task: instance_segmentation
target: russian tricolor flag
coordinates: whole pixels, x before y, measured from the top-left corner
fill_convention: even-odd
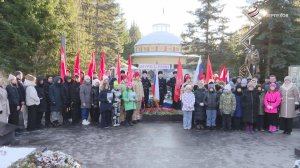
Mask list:
[[[196,68],[193,80],[194,85],[195,84],[197,84],[197,81],[200,80],[204,79],[204,71],[202,63],[201,56],[198,61],[197,68]]]

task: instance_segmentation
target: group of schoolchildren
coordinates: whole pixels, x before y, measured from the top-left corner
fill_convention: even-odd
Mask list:
[[[10,123],[18,126],[20,125],[19,116],[23,117],[23,124],[29,131],[45,127],[56,127],[61,125],[78,124],[87,125],[91,124],[95,125],[99,125],[103,128],[123,125],[128,126],[132,126],[140,121],[141,117],[141,109],[148,108],[149,100],[149,91],[152,85],[148,77],[147,71],[143,71],[142,75],[138,72],[134,72],[132,80],[128,80],[129,77],[122,70],[120,81],[112,77],[109,70],[100,82],[96,72],[91,77],[83,74],[72,77],[66,75],[63,80],[60,76],[35,77],[29,74],[24,77],[22,72],[18,71],[14,75],[10,74],[7,80],[8,82],[5,88],[3,77],[0,76],[0,122]],[[292,83],[292,79],[288,76],[284,78],[284,82],[281,86],[276,80],[276,76],[272,75],[267,79],[263,85],[258,84],[258,78],[248,79],[238,77],[235,83],[231,82],[226,85],[219,84],[218,81],[206,83],[201,80],[194,85],[189,74],[184,75],[184,82],[181,88],[180,101],[175,101],[176,70],[173,74],[173,77],[168,80],[164,79],[163,72],[159,70],[158,74],[160,98],[159,106],[163,106],[165,94],[167,93],[167,86],[170,86],[173,97],[173,108],[182,110],[183,114],[183,129],[190,130],[194,124],[196,129],[208,129],[213,130],[219,127],[225,130],[240,130],[244,129],[251,133],[256,130],[267,130],[272,133],[279,129],[279,117],[284,134],[291,134],[293,119],[296,115],[295,107],[299,104],[299,91],[296,85]],[[41,122],[44,115],[45,122]]]
[[[111,126],[119,126],[123,124],[126,126],[132,126],[140,120],[140,111],[142,106],[146,107],[145,103],[149,98],[149,89],[151,85],[150,81],[147,77],[147,72],[143,71],[143,78],[141,78],[139,72],[134,72],[132,81],[129,81],[124,71],[121,71],[121,83],[111,76],[108,70],[101,81],[100,81],[96,72],[91,77],[83,74],[72,77],[66,75],[63,80],[60,76],[48,76],[45,78],[41,76],[36,77],[29,74],[23,77],[23,72],[17,71],[14,75],[10,74],[7,80],[7,84],[4,84],[4,78],[0,75],[0,122],[13,124],[20,127],[17,131],[23,131],[25,127],[29,131],[35,130],[44,127],[57,127],[63,125],[78,124],[87,125],[91,124],[98,125],[103,128],[107,128]],[[23,120],[19,121],[20,115]],[[43,115],[45,122],[42,122]],[[19,126],[25,126],[22,128]]]
[[[296,85],[292,83],[292,79],[290,76],[286,76],[282,85],[277,82],[275,76],[271,75],[265,82],[263,85],[258,84],[258,80],[255,76],[253,79],[238,77],[235,83],[231,82],[226,85],[211,83],[206,84],[202,81],[198,81],[197,85],[192,85],[189,76],[185,77],[185,81],[186,86],[182,85],[184,91],[181,97],[183,116],[183,129],[190,130],[194,124],[196,129],[208,129],[213,130],[220,126],[224,131],[231,130],[240,130],[245,129],[247,132],[252,133],[257,130],[262,131],[268,130],[271,134],[279,130],[279,124],[284,134],[291,134],[293,120],[296,116],[296,109],[299,105],[300,98],[299,91]]]

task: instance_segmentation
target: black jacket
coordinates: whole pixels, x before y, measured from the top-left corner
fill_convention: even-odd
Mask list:
[[[91,102],[94,108],[99,108],[99,87],[93,86],[91,92]]]
[[[204,104],[205,104],[207,110],[217,110],[219,103],[219,97],[217,92],[216,91],[212,92],[208,91],[205,96],[204,100]]]
[[[9,105],[12,106],[16,107],[19,106],[20,106],[20,101],[21,103],[19,93],[17,86],[12,85],[8,85],[6,88],[6,90],[8,94]]]
[[[163,94],[164,96],[167,92],[167,90],[166,79],[162,78],[160,79],[159,80],[159,91],[161,96]]]
[[[23,84],[19,79],[17,82],[17,87],[19,95],[19,99],[20,103],[23,102],[25,102],[26,98],[26,94],[25,89]]]
[[[151,88],[151,83],[149,79],[148,78],[144,79],[146,78],[142,78],[142,82],[144,93],[144,95],[149,95],[149,88]]]
[[[102,90],[99,94],[99,99],[101,103],[100,104],[100,110],[102,113],[107,111],[111,111],[113,107],[112,108],[112,103],[109,103],[108,99],[107,101],[107,94],[111,92],[107,90]]]
[[[37,80],[37,85],[35,87],[36,90],[39,98],[40,98],[40,103],[38,107],[38,111],[41,112],[46,112],[47,108],[47,102],[45,90],[45,84],[40,84],[40,81],[44,79],[42,77],[38,77]]]
[[[69,80],[70,78],[69,76],[65,76],[64,80],[65,82],[62,87],[62,95],[64,106],[70,106],[71,104],[71,98],[72,86],[72,82],[67,82],[68,78]]]
[[[80,104],[80,83],[75,82],[72,84],[71,99],[72,103],[76,104]]]
[[[243,121],[245,122],[254,123],[256,122],[256,117],[258,114],[260,101],[258,93],[256,90],[252,91],[251,91],[248,90],[243,93],[242,100],[243,117]]]

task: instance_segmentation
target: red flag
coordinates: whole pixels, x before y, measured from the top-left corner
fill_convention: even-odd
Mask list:
[[[132,66],[131,57],[129,54],[128,59],[128,69],[127,73],[128,83],[131,83],[132,81]]]
[[[226,82],[226,78],[227,72],[225,64],[224,66],[223,64],[222,69],[219,76],[219,80],[225,82]]]
[[[92,80],[92,78],[95,66],[94,63],[95,65],[95,57],[94,52],[93,50],[92,55],[89,65],[88,70],[88,74]]]
[[[179,101],[181,92],[181,87],[183,83],[183,75],[181,61],[179,57],[177,68],[177,72],[176,81],[174,95],[174,101],[177,102]]]
[[[116,69],[117,73],[116,71],[118,82],[119,85],[121,81],[121,68],[120,59],[120,55],[118,51],[117,65]]]
[[[75,58],[74,73],[73,72],[75,78],[75,75],[79,76],[81,79],[80,74],[81,74],[80,71],[80,51],[78,51]]]
[[[103,76],[105,75],[105,56],[104,52],[101,52],[101,57],[99,71],[99,80],[103,80]]]
[[[63,47],[61,47],[61,51],[60,52],[61,56],[60,71],[61,77],[63,81],[66,74],[65,56],[65,52]]]
[[[209,56],[208,57],[207,63],[206,76],[206,83],[209,83],[210,80],[213,79],[213,73],[211,64]]]

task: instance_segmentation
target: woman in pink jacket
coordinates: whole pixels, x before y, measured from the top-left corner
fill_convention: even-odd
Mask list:
[[[281,102],[281,96],[279,91],[277,90],[276,89],[276,85],[275,83],[271,83],[270,85],[270,89],[267,92],[264,98],[264,103],[265,111],[267,115],[269,127],[269,132],[273,133],[274,132],[276,131],[276,121],[277,117],[276,117],[278,112],[278,108]]]

